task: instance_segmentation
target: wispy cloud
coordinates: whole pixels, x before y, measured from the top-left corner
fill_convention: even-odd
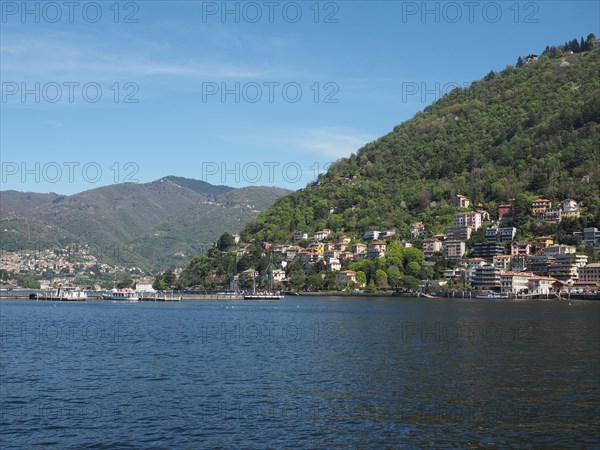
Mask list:
[[[153,56],[146,51],[124,53],[112,50],[110,45],[87,42],[72,35],[62,33],[40,38],[35,38],[18,34],[9,34],[3,35],[0,51],[3,60],[2,71],[3,77],[12,77],[18,79],[27,79],[42,74],[46,78],[58,77],[62,78],[85,79],[128,77],[142,78],[156,76],[179,77],[205,77],[241,79],[268,77],[268,69],[250,66],[230,61],[225,61],[211,55],[177,60],[158,51]]]
[[[321,155],[338,159],[347,156],[356,151],[376,137],[363,132],[349,130],[333,127],[325,127],[323,128],[317,128],[301,130],[300,132],[293,140],[294,145],[299,149]]]

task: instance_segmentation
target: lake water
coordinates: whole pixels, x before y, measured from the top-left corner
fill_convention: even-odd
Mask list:
[[[2,448],[344,448],[597,448],[600,444],[600,302],[519,302],[471,300],[288,297],[279,302],[75,303],[0,301],[0,423]]]

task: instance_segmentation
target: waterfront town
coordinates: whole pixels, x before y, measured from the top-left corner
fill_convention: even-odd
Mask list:
[[[337,286],[342,290],[358,291],[368,287],[364,275],[351,268],[359,261],[384,259],[392,245],[418,249],[423,253],[418,263],[426,268],[443,258],[449,266],[433,279],[421,280],[416,289],[461,289],[510,295],[545,295],[563,292],[600,292],[600,263],[593,259],[600,246],[600,232],[597,227],[586,227],[573,233],[569,238],[575,245],[560,244],[553,235],[541,235],[521,240],[517,239],[518,229],[509,225],[514,212],[514,203],[499,204],[495,213],[496,220],[491,220],[489,212],[480,205],[473,208],[467,196],[456,195],[451,201],[457,212],[453,215],[453,224],[443,233],[431,234],[422,222],[411,223],[408,230],[369,230],[358,236],[336,235],[327,228],[311,234],[298,230],[287,244],[262,243],[263,248],[275,256],[270,273],[271,282],[276,288],[289,289],[289,268],[293,262],[300,263],[306,272],[334,273]],[[70,245],[59,249],[46,248],[34,250],[4,251],[0,259],[3,287],[17,287],[17,277],[33,280],[41,289],[85,283],[90,290],[110,287],[117,278],[131,280],[127,285],[152,286],[153,274],[136,267],[103,263],[91,247],[84,245]],[[557,224],[566,219],[578,219],[582,209],[576,200],[567,199],[557,204],[540,197],[530,205],[534,220]],[[234,276],[235,286],[248,286],[251,279],[261,275],[250,267]],[[251,243],[241,242],[240,235],[233,234],[238,260],[248,253]],[[377,290],[394,288],[385,281],[376,285]],[[482,238],[474,242],[472,238],[479,232]],[[173,274],[178,276],[182,268],[175,268]],[[582,253],[585,248],[590,255]]]
[[[320,230],[311,235],[302,231],[295,232],[290,243],[274,245],[264,242],[263,246],[278,256],[278,268],[272,270],[272,280],[277,285],[287,287],[287,268],[293,261],[300,260],[307,271],[335,272],[337,284],[344,289],[362,289],[367,287],[365,278],[360,276],[357,270],[348,269],[352,263],[366,259],[375,260],[387,257],[390,246],[399,243],[405,248],[415,247],[422,251],[423,259],[420,263],[424,266],[431,266],[442,257],[453,267],[444,270],[436,280],[421,280],[419,288],[454,288],[510,295],[528,294],[541,296],[561,292],[600,292],[600,263],[594,260],[600,246],[600,232],[597,227],[586,227],[573,233],[569,240],[579,245],[560,244],[553,235],[533,236],[529,239],[517,240],[518,228],[505,225],[511,222],[514,211],[514,203],[499,204],[496,212],[497,220],[491,221],[489,210],[472,207],[467,196],[457,195],[451,201],[458,212],[453,216],[453,223],[444,233],[430,234],[422,222],[411,223],[406,238],[399,238],[399,230],[368,230],[360,236],[335,235],[330,229]],[[580,218],[581,209],[578,201],[567,199],[555,205],[550,200],[539,198],[530,205],[534,220],[556,224],[564,220]],[[239,258],[247,252],[249,243],[239,243],[240,236],[234,234]],[[470,240],[479,231],[484,231],[483,238],[476,242]],[[252,276],[252,268],[237,275],[247,279]],[[387,288],[391,287],[384,281],[375,288]],[[578,250],[585,250],[592,255],[584,254]]]
[[[125,278],[130,279],[137,278],[142,284],[147,280],[143,277],[144,272],[141,268],[124,264],[118,265],[101,262],[102,256],[101,251],[94,246],[75,244],[71,244],[58,248],[45,246],[23,249],[13,249],[3,250],[0,255],[0,280],[2,287],[11,288],[18,287],[48,289],[59,286],[66,286],[76,284],[87,285],[90,289],[97,290],[113,286],[115,280]]]

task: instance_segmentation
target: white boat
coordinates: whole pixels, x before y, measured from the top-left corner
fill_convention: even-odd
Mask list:
[[[122,289],[112,289],[110,292],[102,294],[102,300],[112,300],[119,301],[134,302],[141,301],[140,293],[128,288]]]
[[[270,287],[269,291],[256,291],[256,283],[255,276],[256,272],[254,268],[252,268],[253,278],[253,290],[251,294],[244,295],[244,300],[281,300],[285,296],[273,291],[272,286],[272,274],[270,274],[269,279],[270,283]]]
[[[83,301],[87,300],[87,292],[77,287],[60,287],[55,290],[48,292],[46,291],[42,293],[30,294],[29,298],[32,299],[42,300],[65,301]]]
[[[244,295],[244,299],[247,300],[279,300],[283,298],[285,296],[280,294],[272,292],[253,292],[252,294],[248,294]]]
[[[476,299],[509,299],[508,294],[499,294],[489,293],[491,294],[479,295],[475,296]]]

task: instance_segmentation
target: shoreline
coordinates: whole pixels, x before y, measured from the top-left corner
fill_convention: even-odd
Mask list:
[[[358,291],[300,291],[296,292],[282,291],[283,295],[288,298],[299,297],[343,297],[386,298],[418,298],[442,300],[446,299],[459,300],[477,300],[474,293],[465,294],[456,292],[449,292],[448,295],[430,294],[419,292],[378,291],[374,292]],[[140,301],[145,302],[157,302],[166,303],[186,301],[250,301],[244,298],[245,293],[189,293],[181,292],[174,298],[159,299],[147,298]],[[523,297],[511,296],[507,298],[486,300],[517,301],[535,300],[540,301],[568,301],[573,300],[600,301],[600,292],[593,293],[566,293],[559,297],[542,295]],[[25,290],[0,291],[0,300],[34,300],[29,298],[29,294],[37,291],[24,289]],[[84,302],[109,301],[91,293],[86,300],[54,300],[68,302]],[[35,301],[54,301],[40,299]]]

